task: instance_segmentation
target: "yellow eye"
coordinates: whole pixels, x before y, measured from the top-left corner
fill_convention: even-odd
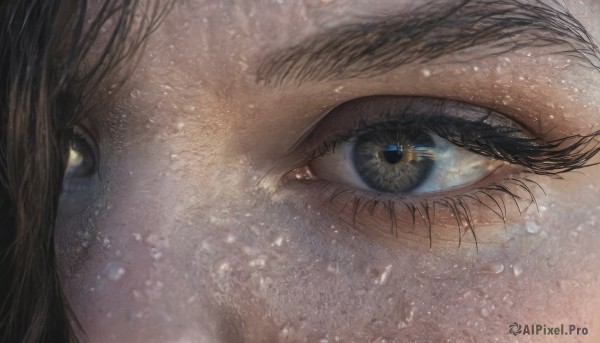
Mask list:
[[[67,168],[67,172],[71,172],[75,169],[79,167],[83,162],[83,158],[81,154],[81,153],[74,149],[72,145],[71,145],[69,149],[69,156]]]
[[[96,159],[92,145],[82,136],[76,133],[73,135],[69,149],[68,161],[65,173],[65,177],[69,178],[80,177],[88,177],[96,173]]]

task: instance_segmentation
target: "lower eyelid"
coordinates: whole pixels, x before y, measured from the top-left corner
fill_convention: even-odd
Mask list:
[[[478,233],[488,236],[502,233],[497,228],[522,220],[521,212],[528,208],[537,207],[536,197],[544,193],[538,183],[530,179],[531,175],[525,172],[519,174],[514,166],[511,171],[500,170],[470,189],[443,195],[417,196],[392,196],[361,191],[345,185],[323,180],[313,180],[291,181],[285,186],[293,188],[294,193],[303,192],[308,194],[307,200],[320,208],[323,213],[356,229],[370,233],[380,234],[384,237],[403,240],[407,235],[419,237],[432,244],[443,241],[459,242],[463,240],[479,243],[476,239]],[[458,237],[467,233],[470,238]]]

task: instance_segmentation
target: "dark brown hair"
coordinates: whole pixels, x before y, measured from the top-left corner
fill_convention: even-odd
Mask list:
[[[149,34],[154,30],[171,7],[149,2],[104,0],[89,10],[87,0],[48,1],[44,0],[3,0],[0,6],[0,342],[72,342],[83,336],[61,289],[54,244],[54,225],[70,141],[73,127],[92,104],[99,85],[118,69],[121,84],[133,67]]]

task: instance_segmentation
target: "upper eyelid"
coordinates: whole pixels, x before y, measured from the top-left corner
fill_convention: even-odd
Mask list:
[[[452,117],[451,109],[455,111],[454,115],[468,117],[460,111],[471,109],[473,114],[480,116],[479,120],[492,118],[491,123],[486,124],[487,129],[493,134],[497,127],[502,127],[509,130],[496,136],[502,140],[506,139],[514,141],[502,143],[513,145],[498,146],[493,150],[487,150],[479,149],[484,142],[473,144],[466,141],[452,140],[447,136],[443,137],[455,144],[484,155],[526,167],[529,172],[542,175],[552,175],[566,172],[588,166],[588,162],[600,151],[600,143],[597,138],[600,137],[600,130],[584,135],[574,135],[548,141],[532,134],[522,127],[512,119],[497,112],[474,105],[452,100],[432,98],[382,96],[353,99],[337,107],[327,115],[333,118],[325,118],[324,128],[320,125],[307,137],[308,143],[307,149],[311,161],[335,147],[338,141],[351,138],[362,132],[371,125],[373,129],[381,128],[381,123],[385,123],[396,116],[407,116],[415,119],[415,111],[424,111],[419,106],[431,102],[431,109],[435,108],[444,114],[441,118]],[[347,125],[353,129],[342,129],[337,126],[339,122],[336,117],[348,107],[363,105],[367,110],[378,102],[391,101],[391,104],[402,104],[400,109],[393,113],[383,111],[370,120],[370,124],[363,124],[362,128],[355,129],[356,123]],[[473,118],[471,130],[483,130],[483,124],[477,124],[477,118]],[[432,118],[427,116],[418,120],[426,124]],[[455,122],[454,129],[461,130]],[[388,102],[387,107],[392,107]]]
[[[369,126],[379,126],[382,122],[399,121],[404,117],[410,115],[411,120],[427,120],[431,118],[419,118],[415,115],[417,111],[425,117],[433,112],[442,113],[447,116],[468,117],[477,116],[481,117],[493,115],[496,121],[500,120],[505,122],[505,126],[509,125],[522,128],[523,132],[533,135],[529,130],[518,121],[505,115],[482,106],[459,101],[441,98],[397,95],[380,95],[356,98],[346,101],[328,111],[321,119],[304,137],[304,141],[313,139],[312,137],[326,134],[341,139],[349,138],[359,133]],[[342,117],[339,113],[344,111],[362,113],[370,113],[370,115],[362,115],[358,116],[349,114]],[[386,106],[386,110],[379,109]],[[342,121],[345,125],[339,125]]]

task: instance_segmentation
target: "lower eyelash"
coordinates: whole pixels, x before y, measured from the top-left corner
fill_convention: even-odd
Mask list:
[[[348,186],[338,184],[331,192],[333,182],[318,180],[312,182],[325,183],[324,194],[331,193],[321,206],[334,203],[340,206],[339,202],[342,201],[340,213],[351,207],[352,213],[352,226],[356,229],[357,219],[364,215],[375,216],[378,209],[382,210],[388,217],[390,224],[389,234],[397,237],[399,232],[398,223],[399,218],[409,218],[412,223],[412,231],[416,229],[420,222],[427,228],[430,246],[433,246],[433,232],[436,220],[436,213],[443,209],[448,210],[456,220],[456,225],[458,229],[459,247],[462,243],[463,236],[470,232],[475,242],[477,251],[479,246],[476,230],[476,224],[471,207],[477,205],[490,212],[501,220],[506,230],[506,224],[511,206],[515,206],[520,216],[526,207],[533,205],[538,209],[537,200],[533,190],[538,187],[545,196],[545,190],[536,182],[524,176],[509,178],[482,188],[474,190],[466,194],[429,199],[411,200],[409,198],[389,199],[385,196],[367,195]]]

